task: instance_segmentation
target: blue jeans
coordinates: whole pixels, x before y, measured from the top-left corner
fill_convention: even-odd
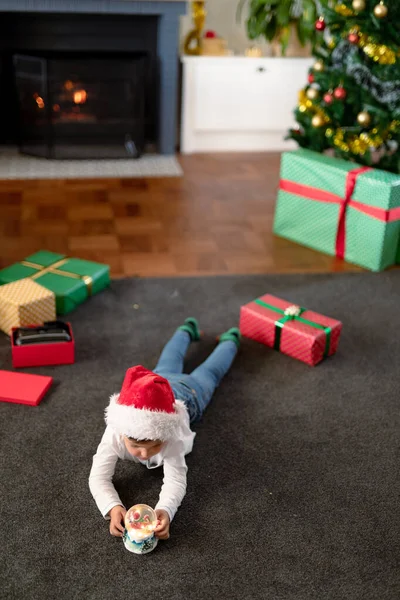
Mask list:
[[[187,332],[178,329],[164,347],[154,372],[166,378],[169,382],[176,398],[184,402],[188,410],[191,422],[198,421],[209,403],[216,388],[230,368],[238,350],[236,344],[232,341],[220,342],[207,359],[190,374],[183,374],[183,365],[186,352],[191,342],[191,338]]]

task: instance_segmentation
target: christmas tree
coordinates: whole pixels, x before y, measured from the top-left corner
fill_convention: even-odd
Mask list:
[[[321,14],[315,25],[319,35],[313,53],[317,59],[309,73],[307,86],[299,92],[299,103],[295,111],[298,128],[291,130],[289,136],[301,146],[319,152],[333,149],[335,156],[399,173],[400,166],[400,0],[320,0]]]

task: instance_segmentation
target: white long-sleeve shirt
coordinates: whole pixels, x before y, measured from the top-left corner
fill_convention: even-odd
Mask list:
[[[186,493],[186,478],[187,470],[185,455],[192,451],[195,433],[191,431],[189,424],[189,416],[186,410],[182,417],[179,433],[176,439],[164,443],[159,453],[155,455],[145,462],[130,455],[126,448],[122,437],[114,431],[111,427],[107,426],[94,458],[89,478],[89,484],[90,490],[99,509],[103,516],[108,519],[108,513],[114,506],[123,505],[115,488],[112,481],[116,464],[118,459],[140,463],[151,469],[163,465],[164,471],[163,483],[158,502],[155,508],[166,510],[172,520]]]

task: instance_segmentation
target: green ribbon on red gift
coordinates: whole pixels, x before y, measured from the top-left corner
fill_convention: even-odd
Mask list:
[[[282,317],[274,322],[275,330],[274,349],[279,351],[280,349],[281,335],[284,325],[289,321],[295,320],[313,327],[324,331],[326,335],[326,339],[324,353],[324,357],[328,356],[330,348],[331,334],[331,327],[328,327],[303,318],[301,314],[307,310],[307,309],[294,305],[290,306],[286,309],[281,309],[265,302],[257,298],[254,302],[263,307],[283,315]]]
[[[343,259],[345,255],[346,229],[346,213],[349,206],[380,221],[389,222],[400,220],[400,207],[395,208],[388,210],[381,208],[367,205],[352,199],[353,194],[356,186],[358,176],[372,169],[368,167],[359,167],[348,172],[346,177],[345,196],[344,198],[330,192],[310,186],[287,180],[281,180],[279,184],[279,189],[286,192],[320,202],[335,203],[340,205],[337,228],[336,241],[335,248],[336,256]]]

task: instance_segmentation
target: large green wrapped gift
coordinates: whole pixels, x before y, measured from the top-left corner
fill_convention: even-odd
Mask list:
[[[73,258],[69,258],[64,255],[42,250],[28,257],[22,261],[0,270],[0,285],[16,281],[25,278],[30,278],[54,293],[56,297],[56,312],[62,315],[67,313],[83,302],[90,296],[99,292],[110,284],[109,265]]]
[[[280,236],[378,272],[396,263],[400,237],[400,176],[385,171],[360,166],[353,163],[319,154],[308,150],[301,149],[291,152],[287,152],[282,155],[280,184],[274,223],[274,232]]]

